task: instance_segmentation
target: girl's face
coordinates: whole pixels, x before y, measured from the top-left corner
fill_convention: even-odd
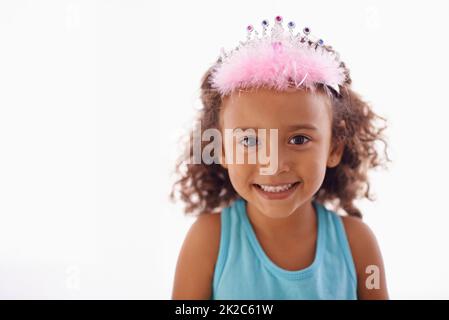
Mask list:
[[[234,155],[240,152],[247,156],[253,153],[263,152],[272,159],[276,155],[270,154],[270,150],[276,150],[269,138],[270,129],[277,129],[277,167],[274,173],[269,175],[261,174],[260,168],[268,167],[266,163],[261,164],[258,157],[256,162],[250,162],[245,158],[244,164],[236,163],[235,159],[230,163],[225,163],[222,159],[222,164],[228,171],[232,185],[240,196],[266,216],[271,217],[287,217],[310,200],[319,189],[324,179],[327,166],[332,167],[337,165],[341,157],[342,147],[332,154],[331,135],[332,116],[330,100],[323,94],[318,92],[312,93],[301,90],[282,92],[265,89],[249,92],[237,92],[228,97],[224,98],[220,115],[220,123],[223,135],[225,137],[224,129],[231,129],[236,133],[232,151]],[[272,186],[287,185],[295,183],[290,189],[280,192]],[[231,151],[230,146],[225,144],[223,151],[224,156]],[[266,129],[266,135],[257,135],[259,129]],[[254,132],[246,131],[250,127]],[[239,128],[244,131],[239,133]]]

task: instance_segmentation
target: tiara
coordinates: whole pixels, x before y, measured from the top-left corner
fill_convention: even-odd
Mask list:
[[[262,20],[263,31],[260,35],[251,24],[247,26],[247,41],[240,41],[238,46],[228,51],[222,48],[216,64],[213,68],[210,80],[211,86],[223,96],[231,93],[236,89],[254,88],[265,87],[281,91],[291,88],[298,88],[302,87],[313,88],[317,84],[324,84],[339,93],[339,86],[345,82],[345,71],[341,64],[338,53],[326,48],[322,39],[314,37],[308,27],[303,28],[302,32],[294,32],[296,25],[293,21],[287,23],[288,31],[283,26],[283,20],[282,16],[276,16],[270,33],[268,33],[269,24],[268,20]]]

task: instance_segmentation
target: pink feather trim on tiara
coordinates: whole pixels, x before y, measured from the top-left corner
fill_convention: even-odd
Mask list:
[[[235,50],[221,62],[213,70],[210,82],[212,87],[220,92],[223,96],[231,93],[236,89],[257,88],[264,87],[282,91],[292,87],[297,88],[301,87],[312,88],[318,83],[327,85],[339,92],[338,87],[345,79],[344,69],[340,67],[340,63],[332,53],[320,46],[311,46],[307,41],[301,42],[296,38],[278,34],[277,38],[269,37],[249,40],[245,43],[241,42],[242,46]]]

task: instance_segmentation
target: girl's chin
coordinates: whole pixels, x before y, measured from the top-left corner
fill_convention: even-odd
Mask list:
[[[287,211],[277,212],[281,214],[274,214],[273,215],[273,211],[270,212],[272,212],[271,214],[265,210],[266,211],[261,211],[261,212],[265,217],[273,219],[280,219],[289,217],[293,212]]]

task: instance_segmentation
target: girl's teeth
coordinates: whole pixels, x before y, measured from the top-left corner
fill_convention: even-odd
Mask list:
[[[286,185],[275,186],[263,185],[259,185],[262,190],[268,192],[282,192],[287,190],[291,188],[294,184],[284,184]]]

